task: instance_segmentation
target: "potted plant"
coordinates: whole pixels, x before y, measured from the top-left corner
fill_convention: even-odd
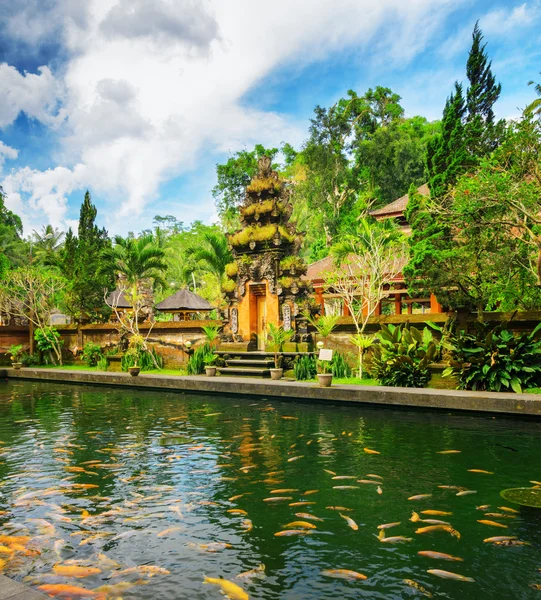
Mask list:
[[[333,378],[332,372],[328,372],[330,365],[330,361],[317,359],[317,365],[320,370],[317,374],[318,381],[320,387],[330,387]],[[317,345],[318,350],[322,350],[324,348],[324,344],[321,340]]]
[[[143,339],[141,335],[132,335],[130,339],[128,349],[126,355],[129,359],[133,358],[133,364],[127,368],[131,376],[138,376],[141,370],[141,367],[137,365],[140,354],[143,347]]]
[[[267,345],[274,354],[274,358],[275,368],[270,368],[271,379],[276,380],[280,380],[283,374],[283,370],[281,367],[281,358],[280,353],[284,344],[290,340],[293,334],[293,331],[285,331],[283,327],[279,327],[269,322]]]
[[[11,360],[12,362],[12,366],[15,370],[19,370],[23,366],[21,361],[21,357],[23,352],[23,345],[12,345],[10,349]]]
[[[205,372],[207,377],[212,377],[216,375],[216,368],[215,363],[217,359],[217,355],[213,352],[209,352],[204,356],[203,360],[205,364]]]
[[[324,348],[328,337],[336,327],[339,319],[339,315],[325,315],[314,318],[310,313],[305,313],[305,316],[315,328],[324,341],[319,341],[316,345],[319,351]],[[323,371],[317,374],[320,387],[330,387],[332,380],[332,372],[327,372],[331,362],[318,360],[318,366]]]

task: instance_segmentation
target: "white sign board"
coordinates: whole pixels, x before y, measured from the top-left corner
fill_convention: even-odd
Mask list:
[[[332,357],[333,351],[330,349],[321,349],[319,353],[319,360],[324,361],[332,361]]]

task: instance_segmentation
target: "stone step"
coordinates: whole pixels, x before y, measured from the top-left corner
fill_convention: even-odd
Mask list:
[[[259,360],[251,360],[247,358],[245,359],[236,359],[226,360],[226,366],[246,366],[265,367],[274,366],[274,359],[270,358]]]
[[[245,376],[266,377],[270,377],[270,370],[262,368],[251,368],[231,367],[217,367],[217,371],[222,375],[238,375]]]

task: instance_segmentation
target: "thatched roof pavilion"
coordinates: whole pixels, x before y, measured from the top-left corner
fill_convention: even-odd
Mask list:
[[[128,309],[132,308],[132,303],[126,295],[126,290],[122,290],[116,289],[107,295],[106,302],[109,306],[118,308],[119,309]]]
[[[179,314],[179,320],[187,320],[190,314],[201,312],[207,312],[215,309],[209,302],[200,296],[183,288],[156,305],[155,309],[162,312]]]

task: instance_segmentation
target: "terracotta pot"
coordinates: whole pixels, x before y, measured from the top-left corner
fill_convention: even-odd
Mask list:
[[[216,376],[216,370],[217,370],[215,366],[206,366],[205,368],[206,376],[208,377],[212,377]]]
[[[134,377],[139,375],[141,368],[136,366],[131,366],[133,367],[129,367],[128,370],[131,376],[135,376]]]
[[[282,377],[283,373],[283,369],[281,368],[272,368],[270,369],[271,379],[274,380],[280,380]]]
[[[332,373],[326,373],[324,374],[317,374],[317,377],[319,381],[319,386],[322,387],[329,387],[331,386],[332,378],[333,377]]]
[[[20,362],[14,362],[13,361],[12,366],[15,370],[20,370],[22,368],[23,364]]]

